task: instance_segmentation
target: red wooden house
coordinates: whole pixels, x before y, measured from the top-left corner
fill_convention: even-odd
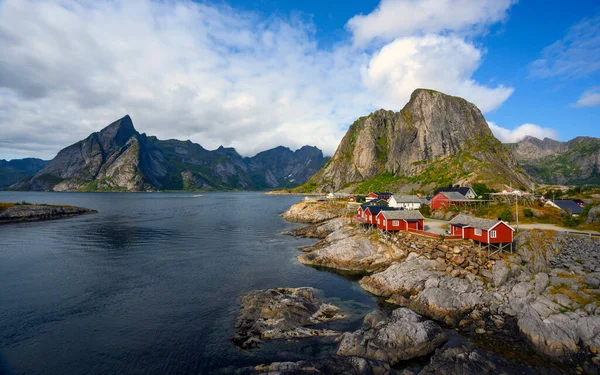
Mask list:
[[[364,211],[364,216],[366,220],[367,223],[374,225],[376,225],[376,218],[378,214],[382,211],[391,211],[396,209],[392,208],[391,208],[383,206],[365,206]]]
[[[430,201],[430,206],[432,210],[436,210],[443,207],[456,206],[461,206],[468,202],[472,201],[463,195],[457,192],[440,192],[433,197]]]
[[[350,195],[352,196],[349,196],[348,201],[351,202],[356,202],[356,197],[354,195]]]
[[[376,223],[378,228],[388,231],[395,231],[412,229],[415,230],[424,230],[424,218],[420,212],[416,210],[381,210],[376,217]]]
[[[514,237],[514,229],[505,222],[500,220],[493,220],[478,218],[463,214],[461,214],[450,221],[450,231],[451,235],[460,236],[465,239],[471,239],[480,243],[497,245],[506,244],[512,244]]]

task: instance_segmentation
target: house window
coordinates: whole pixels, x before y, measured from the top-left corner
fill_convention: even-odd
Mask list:
[[[399,225],[399,221],[397,220],[393,220],[392,225],[394,226],[398,226]]]
[[[475,233],[476,236],[481,236],[482,234],[482,233],[481,229],[475,229],[474,233]]]
[[[496,231],[494,230],[495,231],[491,231],[490,234],[490,238],[496,238]]]

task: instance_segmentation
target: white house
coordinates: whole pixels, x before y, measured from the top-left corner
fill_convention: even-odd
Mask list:
[[[389,207],[406,209],[407,210],[418,210],[421,206],[421,200],[417,195],[400,196],[392,195],[388,202]]]

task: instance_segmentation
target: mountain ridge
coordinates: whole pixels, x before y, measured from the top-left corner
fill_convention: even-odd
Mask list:
[[[11,190],[74,191],[145,191],[168,190],[257,190],[293,187],[305,181],[328,160],[319,149],[308,145],[294,151],[282,146],[267,150],[252,157],[243,157],[234,149],[221,146],[212,152],[193,142],[172,139],[162,140],[136,131],[130,116],[126,115],[97,132],[61,150],[47,165],[32,176],[10,186]]]
[[[527,136],[521,141],[505,144],[511,151],[522,166],[538,183],[549,184],[567,185],[600,184],[600,138],[585,136],[579,136],[564,142],[558,141],[548,138],[541,140],[532,136]]]

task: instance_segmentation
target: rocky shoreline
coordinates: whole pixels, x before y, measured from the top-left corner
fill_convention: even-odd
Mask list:
[[[360,287],[396,306],[391,315],[406,311],[460,332],[465,336],[489,345],[491,352],[467,346],[438,348],[425,367],[414,373],[472,374],[481,373],[555,373],[600,374],[600,241],[580,236],[573,236],[547,231],[521,231],[516,238],[517,247],[514,254],[490,254],[468,241],[446,241],[402,233],[389,237],[352,223],[346,218],[309,218],[297,208],[292,207],[283,217],[292,216],[296,222],[321,223],[293,231],[289,234],[320,239],[316,244],[303,248],[298,260],[304,264],[336,270],[362,272],[366,275],[359,282]],[[344,333],[339,339],[341,343],[338,355],[347,353],[350,358],[362,358],[369,361],[382,361],[392,366],[398,356],[393,348],[384,345],[373,326],[390,324],[390,316],[374,311],[366,317],[363,332]],[[530,361],[522,360],[523,364],[509,362],[493,352],[502,352],[500,346],[510,346],[513,339],[519,341],[518,345],[540,359],[533,361],[550,367],[542,369],[527,366]],[[363,373],[387,373],[386,366],[373,368],[373,362],[366,362]],[[464,367],[462,372],[455,372],[459,363]]]
[[[73,206],[61,205],[50,205],[28,204],[24,204],[5,204],[7,208],[0,210],[0,224],[5,224],[23,222],[54,220],[88,214],[97,213],[96,210]]]

